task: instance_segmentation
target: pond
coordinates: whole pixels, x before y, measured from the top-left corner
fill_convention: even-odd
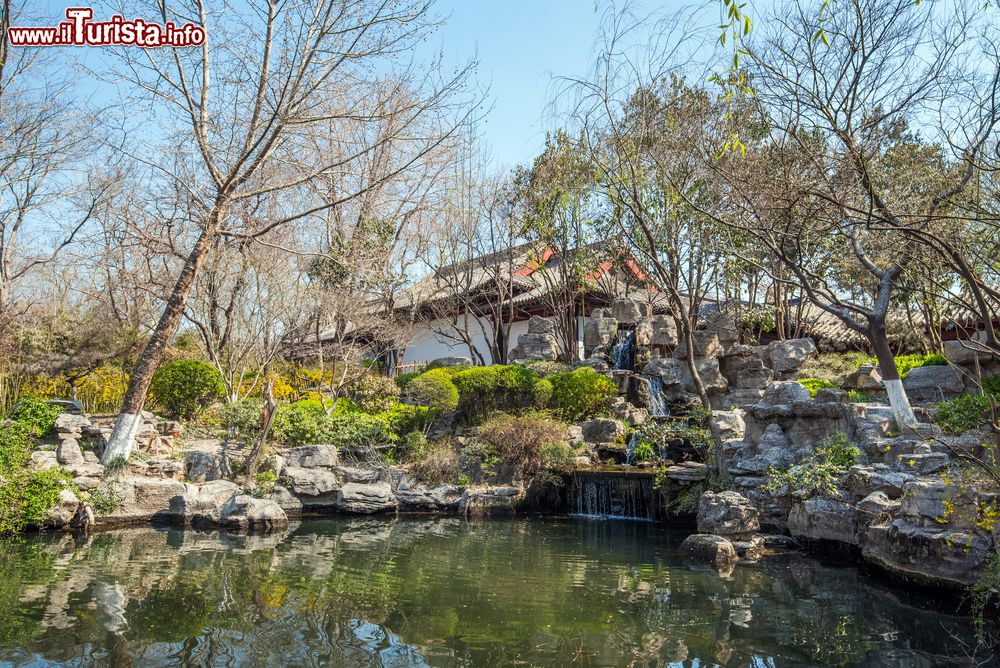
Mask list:
[[[575,519],[468,520],[455,518],[372,518],[310,519],[281,535],[250,536],[150,528],[102,532],[83,539],[56,533],[0,543],[0,665],[280,666],[499,666],[506,665],[793,666],[818,665],[915,666],[970,665],[965,657],[973,644],[971,625],[947,603],[901,588],[882,585],[852,567],[826,565],[794,554],[739,567],[727,575],[689,564],[674,552],[685,535],[656,523]]]

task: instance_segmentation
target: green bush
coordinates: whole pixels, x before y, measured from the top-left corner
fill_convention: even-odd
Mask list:
[[[857,463],[862,452],[848,440],[846,434],[839,432],[827,438],[817,449],[813,457],[784,471],[770,467],[767,472],[768,481],[762,486],[765,490],[775,492],[788,485],[791,494],[798,498],[808,498],[815,495],[833,495],[837,493],[838,485],[846,470]]]
[[[866,393],[860,390],[854,389],[848,389],[848,398],[851,403],[868,403],[871,401],[871,397]]]
[[[539,463],[541,468],[552,471],[565,471],[571,469],[574,463],[575,454],[571,446],[567,443],[560,442],[558,443],[549,443],[542,446],[539,451]]]
[[[532,388],[533,400],[533,405],[539,409],[548,406],[551,400],[554,389],[552,384],[547,378],[541,378],[536,380]]]
[[[439,368],[427,371],[410,381],[406,387],[407,395],[414,401],[420,404],[439,411],[448,411],[453,410],[459,405],[460,397],[459,391],[446,368]]]
[[[411,380],[419,376],[424,372],[422,371],[417,371],[415,372],[410,372],[398,375],[394,380],[396,384],[401,390],[405,390]]]
[[[556,374],[546,378],[552,384],[553,390],[549,405],[556,414],[568,421],[576,421],[588,419],[600,415],[608,410],[618,391],[617,385],[604,375],[588,367],[582,367],[573,371]]]
[[[806,387],[810,392],[812,398],[815,398],[818,390],[825,388],[836,388],[837,386],[823,379],[814,377],[812,378],[801,378],[796,380],[798,382]]]
[[[392,411],[370,414],[338,407],[332,414],[328,414],[323,404],[318,400],[304,400],[278,408],[272,427],[275,438],[289,445],[333,444],[339,446],[381,444],[393,442],[398,438],[394,427],[397,415]]]
[[[417,461],[423,459],[427,453],[427,439],[423,432],[414,430],[407,433],[401,438],[398,447],[404,459],[410,461]]]
[[[61,412],[60,408],[51,405],[45,400],[27,397],[20,397],[8,414],[8,418],[20,424],[27,429],[31,436],[38,437],[44,437],[53,431],[56,419]]]
[[[897,368],[901,379],[905,379],[907,375],[912,369],[925,366],[938,366],[947,365],[947,359],[940,353],[931,353],[926,355],[920,354],[912,354],[897,356],[893,359]],[[872,364],[878,364],[877,359],[871,357],[867,357],[858,361],[857,366],[859,367],[865,363]]]
[[[0,477],[15,471],[24,466],[30,456],[34,443],[31,432],[25,424],[19,422],[15,422],[7,426],[0,428]]]
[[[499,411],[517,411],[532,407],[534,400],[534,388],[537,377],[534,373],[525,367],[512,365],[495,365],[465,369],[455,374],[452,379],[459,392],[459,409],[464,417],[471,422],[479,422],[491,413]]]
[[[541,455],[544,446],[566,442],[567,434],[566,424],[543,413],[536,413],[518,416],[500,413],[490,417],[477,431],[478,438],[495,451],[501,460],[514,466],[525,476],[530,476],[543,466]]]
[[[1000,375],[994,376],[982,379],[982,389],[983,393],[992,395],[996,397],[1000,398]]]
[[[220,424],[227,429],[232,429],[233,436],[242,437],[254,437],[259,433],[264,406],[263,400],[259,398],[247,398],[223,404],[219,410]]]
[[[224,397],[226,389],[222,378],[216,369],[203,361],[194,359],[181,359],[164,364],[154,373],[150,387],[150,392],[154,402],[171,418],[191,419],[212,404]]]
[[[347,393],[361,410],[372,413],[387,410],[397,403],[400,391],[398,386],[393,379],[373,373],[365,373],[348,386]]]
[[[650,461],[654,459],[656,455],[656,452],[653,445],[647,441],[639,441],[634,447],[632,451],[632,456],[635,461]]]
[[[935,411],[935,421],[944,431],[950,434],[958,434],[981,427],[986,426],[989,422],[989,414],[990,408],[989,397],[985,395],[977,395],[963,394],[951,399],[937,404]]]
[[[545,360],[529,360],[520,364],[535,373],[539,377],[544,378],[559,373],[570,371],[571,367],[567,363]]]
[[[22,468],[16,472],[0,474],[0,535],[20,533],[27,525],[38,525],[46,518],[48,511],[54,507],[62,490],[72,487],[71,476],[60,467],[41,470]]]

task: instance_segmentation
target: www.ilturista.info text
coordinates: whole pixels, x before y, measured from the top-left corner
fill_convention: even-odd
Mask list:
[[[107,21],[92,22],[93,8],[72,7],[65,10],[66,21],[60,22],[57,26],[43,27],[8,27],[8,39],[12,46],[93,46],[126,45],[148,48],[201,46],[205,41],[205,30],[200,26],[190,23],[179,25],[169,21],[163,24],[148,22],[142,19],[127,19],[117,14]]]

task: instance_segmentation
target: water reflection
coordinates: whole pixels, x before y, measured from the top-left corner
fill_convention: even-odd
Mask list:
[[[673,555],[681,538],[652,523],[572,521],[363,518],[310,521],[281,535],[260,536],[148,529],[101,533],[87,538],[53,535],[0,544],[0,663],[92,665],[353,665],[394,666],[536,665],[779,666],[824,665],[918,666],[969,665],[963,646],[972,644],[970,625],[942,604],[898,589],[878,586],[854,570],[792,557],[734,570],[728,575],[687,565]]]

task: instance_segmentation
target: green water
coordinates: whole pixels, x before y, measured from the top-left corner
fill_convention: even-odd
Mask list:
[[[469,521],[453,518],[348,518],[307,521],[287,534],[250,537],[192,531],[141,529],[99,533],[86,539],[56,534],[0,543],[0,665],[393,666],[538,665],[775,666],[832,665],[907,666],[971,665],[961,660],[972,641],[970,624],[946,604],[899,588],[882,586],[850,567],[834,567],[797,556],[737,568],[728,575],[690,565],[674,554],[682,536],[654,523],[524,519]]]

